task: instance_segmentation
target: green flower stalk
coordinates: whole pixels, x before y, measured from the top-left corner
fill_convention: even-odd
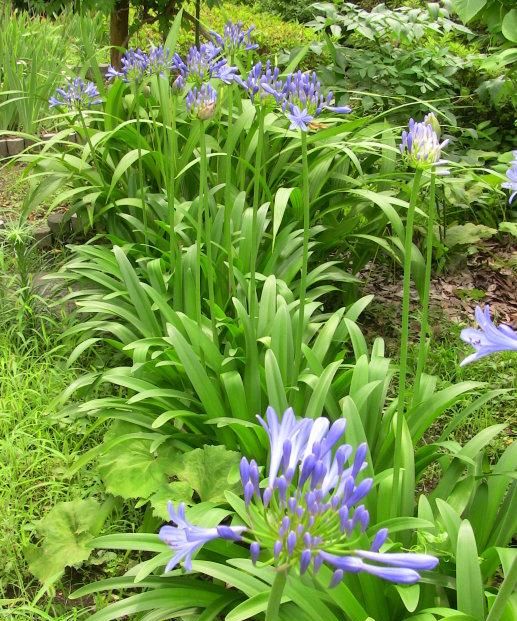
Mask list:
[[[435,173],[431,172],[426,238],[426,251],[424,284],[424,288],[421,303],[422,307],[417,366],[413,394],[413,398],[418,398],[420,390],[421,377],[426,364],[428,344],[428,339],[430,335],[429,324],[429,304],[433,249],[435,213]]]
[[[199,144],[200,154],[200,173],[199,200],[196,241],[198,266],[196,275],[197,311],[197,320],[201,326],[201,252],[203,225],[203,217],[205,224],[205,237],[207,252],[207,271],[208,293],[213,339],[217,343],[217,331],[215,311],[214,277],[212,255],[212,219],[209,202],[208,179],[208,166],[204,123],[212,119],[215,114],[217,102],[217,93],[209,84],[205,84],[199,88],[195,87],[187,94],[186,103],[188,112],[200,121],[200,140]]]
[[[435,130],[438,122],[432,114],[426,116],[422,124],[410,119],[407,131],[403,131],[400,149],[406,163],[415,170],[407,216],[404,246],[404,266],[402,319],[400,353],[398,407],[395,426],[395,448],[391,513],[393,517],[399,515],[399,491],[403,485],[401,472],[403,423],[406,412],[406,390],[409,336],[410,289],[411,281],[411,263],[415,210],[419,195],[423,171],[435,171],[439,174],[449,174],[443,167],[448,161],[441,159],[441,149],[448,144],[448,140],[441,142]],[[428,328],[429,283],[431,274],[432,246],[432,227],[428,236],[426,280],[422,302],[423,310],[420,339],[419,364],[421,377],[425,363],[425,340]],[[432,182],[432,201],[430,220],[432,226],[434,213],[434,176]]]
[[[298,373],[301,360],[304,328],[305,328],[305,307],[307,287],[307,282],[309,251],[310,221],[309,172],[307,138],[307,132],[303,130],[300,131],[301,143],[302,167],[302,193],[303,215],[303,239],[302,266],[300,282],[299,307],[298,326],[296,336],[295,361],[295,373]]]

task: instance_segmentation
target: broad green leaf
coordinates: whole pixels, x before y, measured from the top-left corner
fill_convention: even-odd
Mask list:
[[[411,585],[403,586],[395,585],[395,588],[403,602],[406,609],[410,612],[414,612],[417,608],[420,596],[420,584],[415,584]]]
[[[149,499],[152,507],[154,515],[167,521],[171,518],[168,513],[167,506],[169,501],[173,502],[175,505],[182,502],[190,503],[192,500],[192,489],[186,482],[180,481],[173,481],[173,482],[162,484],[157,490]]]
[[[454,9],[457,13],[461,20],[466,24],[470,21],[484,8],[487,3],[487,0],[453,0],[453,5]]]
[[[517,43],[517,8],[514,8],[507,12],[502,21],[502,34],[510,41]],[[515,236],[516,232],[513,233]]]
[[[132,439],[114,445],[99,458],[99,472],[109,493],[126,498],[147,498],[156,492],[168,482],[170,476],[176,474],[177,460],[177,451],[170,442],[165,442],[156,451],[151,452],[152,439]],[[122,422],[116,422],[105,436],[105,441],[109,441],[127,433],[140,430],[138,426]]]
[[[457,604],[458,610],[472,616],[479,621],[485,620],[484,611],[484,592],[479,561],[474,533],[468,520],[464,520],[461,524],[458,534],[458,541],[456,551],[456,576]]]
[[[264,591],[251,597],[234,608],[229,612],[225,618],[225,621],[244,621],[249,618],[264,612],[267,607],[269,599],[269,591]],[[285,603],[289,601],[289,598],[284,595],[281,600],[281,603]]]
[[[135,613],[164,608],[173,613],[173,617],[181,617],[180,611],[210,605],[219,595],[198,586],[183,588],[161,588],[134,595],[110,605],[91,616],[90,621],[109,621],[126,617]]]
[[[201,449],[195,449],[185,454],[178,472],[178,478],[186,483],[196,491],[202,501],[225,502],[225,491],[233,491],[238,489],[238,484],[231,485],[228,481],[230,471],[237,468],[240,460],[239,453],[227,450],[224,446],[214,446],[206,445]]]
[[[91,552],[90,544],[99,530],[113,505],[112,501],[102,506],[93,498],[82,500],[77,500],[59,503],[49,511],[45,517],[37,523],[36,529],[41,538],[41,545],[29,547],[26,552],[29,562],[29,569],[40,581],[46,584],[52,583],[62,575],[65,567],[77,565],[88,559]]]

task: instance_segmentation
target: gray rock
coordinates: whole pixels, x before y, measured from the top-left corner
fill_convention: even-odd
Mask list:
[[[8,154],[7,140],[4,138],[0,138],[0,158],[4,158],[8,157],[9,153]]]
[[[24,149],[24,138],[7,138],[6,141],[7,145],[8,155],[12,157],[21,153]]]
[[[54,237],[61,237],[70,231],[70,222],[66,218],[66,214],[58,212],[53,212],[48,216],[47,221],[48,226],[51,232]]]
[[[47,249],[52,247],[52,234],[50,228],[46,225],[42,225],[33,230],[33,235],[36,245],[40,249]]]

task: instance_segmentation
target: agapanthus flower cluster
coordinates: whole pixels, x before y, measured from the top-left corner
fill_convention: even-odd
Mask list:
[[[140,49],[135,49],[131,48],[124,53],[121,59],[121,67],[120,71],[110,65],[106,73],[106,77],[109,79],[113,79],[119,77],[128,83],[133,83],[137,84],[142,82],[149,73],[149,56]]]
[[[439,136],[435,128],[437,121],[434,115],[429,114],[425,117],[423,122],[416,122],[411,118],[408,125],[408,130],[403,130],[399,148],[408,165],[414,168],[424,169],[434,167],[439,167],[438,174],[448,174],[449,171],[442,167],[448,161],[441,159],[441,151],[447,146],[449,140],[440,141]]]
[[[290,129],[298,129],[307,132],[316,117],[320,115],[324,110],[338,114],[348,114],[352,109],[348,106],[331,106],[334,97],[331,90],[324,96],[322,86],[315,72],[309,73],[299,71],[286,77],[282,91],[277,95],[278,101],[291,123]]]
[[[98,89],[94,83],[85,81],[78,77],[73,79],[68,78],[65,86],[57,89],[55,95],[49,99],[49,103],[50,107],[66,107],[70,110],[81,110],[101,103],[102,99],[100,98]]]
[[[508,181],[502,183],[502,188],[510,190],[512,192],[509,198],[509,204],[511,205],[517,195],[517,150],[512,152],[514,159],[510,162],[510,166],[506,174]]]
[[[276,93],[281,90],[283,86],[283,82],[280,78],[280,71],[277,66],[273,68],[269,60],[264,65],[261,61],[254,65],[245,80],[238,76],[234,79],[247,93],[253,103],[268,106],[273,106],[277,104]]]
[[[199,86],[212,79],[218,79],[227,84],[231,83],[235,78],[237,68],[228,65],[227,59],[221,56],[222,49],[211,42],[199,46],[194,46],[190,48],[184,61],[179,54],[174,54],[174,67],[185,81],[190,81]]]
[[[350,445],[339,443],[345,430],[345,419],[340,419],[331,424],[327,418],[297,419],[289,408],[280,420],[273,408],[268,408],[265,420],[258,418],[268,435],[270,444],[270,459],[267,482],[261,483],[258,465],[254,460],[241,459],[240,471],[249,521],[249,527],[229,526],[215,533],[213,529],[204,529],[203,535],[184,519],[180,523],[172,516],[177,528],[166,526],[160,532],[160,537],[169,544],[175,553],[169,569],[183,558],[190,559],[192,553],[201,547],[201,540],[210,541],[217,536],[238,541],[244,536],[249,545],[252,559],[255,563],[259,558],[285,568],[298,568],[301,575],[309,570],[316,574],[324,563],[333,570],[331,586],[338,584],[346,573],[365,572],[395,583],[412,584],[420,579],[419,571],[433,569],[439,561],[435,557],[424,554],[379,552],[387,539],[388,529],[380,529],[365,550],[366,532],[370,515],[363,502],[373,484],[373,479],[361,476],[366,467],[367,446],[362,444],[354,451]]]
[[[475,316],[480,329],[469,328],[463,329],[460,336],[463,341],[473,346],[476,351],[461,362],[461,367],[490,354],[503,351],[517,351],[517,332],[513,330],[510,326],[504,325],[496,326],[491,320],[489,304],[485,306],[483,311],[478,305],[475,310]]]
[[[233,23],[232,21],[228,21],[224,27],[222,35],[214,31],[210,33],[216,45],[220,47],[222,51],[230,55],[233,55],[243,51],[250,51],[258,49],[258,44],[253,42],[252,34],[255,29],[254,25],[244,30],[242,22]]]
[[[195,86],[189,91],[186,97],[186,104],[187,110],[191,116],[195,117],[203,121],[209,120],[214,117],[217,101],[217,93],[213,87],[209,84],[204,84],[199,87]]]
[[[128,83],[140,84],[147,77],[154,75],[158,75],[167,76],[175,67],[174,57],[168,49],[161,46],[152,46],[147,54],[140,49],[130,49],[124,53],[121,59],[121,70],[119,71],[112,66],[107,69],[106,76],[110,79],[119,77]]]
[[[174,58],[169,49],[162,46],[152,46],[148,54],[148,73],[151,74],[166,76],[175,68]]]

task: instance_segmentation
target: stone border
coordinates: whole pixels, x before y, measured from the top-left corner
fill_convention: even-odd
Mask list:
[[[37,140],[29,138],[23,138],[15,136],[4,136],[0,138],[0,160],[15,157],[30,147],[38,144]],[[56,134],[56,132],[46,132],[39,137],[41,142],[47,141],[53,138]],[[77,132],[72,132],[68,137],[69,142],[78,143],[79,139]]]

